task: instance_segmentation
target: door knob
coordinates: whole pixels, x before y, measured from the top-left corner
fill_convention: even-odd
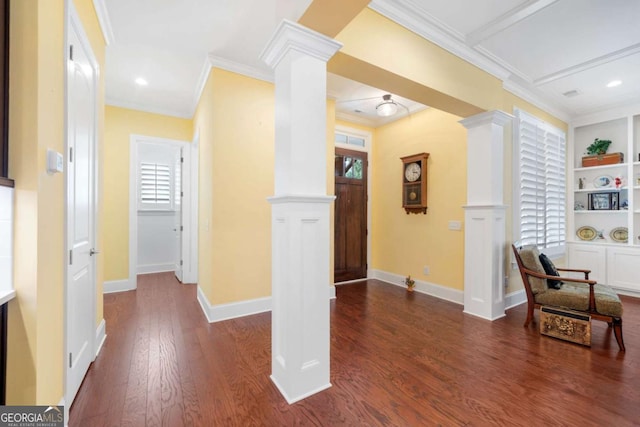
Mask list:
[[[96,254],[98,254],[101,252],[97,250],[96,250],[93,248],[91,248],[89,252],[89,255],[92,256]]]

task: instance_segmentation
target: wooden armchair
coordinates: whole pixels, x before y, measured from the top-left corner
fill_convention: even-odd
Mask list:
[[[590,270],[556,268],[560,272],[575,272],[584,274],[584,279],[547,275],[539,259],[539,252],[535,246],[516,247],[516,245],[512,245],[513,250],[523,282],[527,297],[527,315],[524,326],[528,326],[534,316],[534,309],[543,306],[550,306],[588,313],[592,319],[608,322],[609,327],[613,328],[616,340],[621,351],[625,351],[622,332],[622,304],[617,294],[609,286],[597,284],[595,280],[589,280]],[[563,281],[560,289],[547,288],[547,279]]]

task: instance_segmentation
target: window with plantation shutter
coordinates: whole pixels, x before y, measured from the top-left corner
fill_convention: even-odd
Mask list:
[[[150,163],[140,162],[140,175],[139,204],[141,209],[166,210],[172,209],[172,175],[170,165],[158,163]]]
[[[520,110],[516,110],[514,125],[514,216],[514,240],[518,240],[524,245],[534,245],[551,255],[564,254],[566,221],[566,140],[564,132]]]

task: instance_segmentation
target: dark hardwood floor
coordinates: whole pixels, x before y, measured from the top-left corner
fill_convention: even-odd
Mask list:
[[[341,426],[441,426],[628,426],[640,424],[640,300],[624,296],[624,335],[627,353],[619,352],[614,338],[603,322],[592,322],[592,348],[584,347],[540,335],[534,327],[524,329],[525,305],[509,310],[506,317],[493,323],[463,314],[461,306],[373,280],[337,288],[337,300],[331,303],[331,388],[295,404],[288,406],[270,380],[270,312],[212,324],[207,323],[197,302],[195,285],[180,285],[170,273],[140,276],[137,291],[105,295],[104,308],[108,336],[102,351],[90,369],[71,409],[69,426]]]

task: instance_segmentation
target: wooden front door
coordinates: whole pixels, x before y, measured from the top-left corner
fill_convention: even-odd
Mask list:
[[[366,152],[362,152],[336,148],[335,155],[335,188],[336,200],[335,204],[334,277],[335,282],[339,282],[366,278],[367,270],[367,171],[368,161]]]

